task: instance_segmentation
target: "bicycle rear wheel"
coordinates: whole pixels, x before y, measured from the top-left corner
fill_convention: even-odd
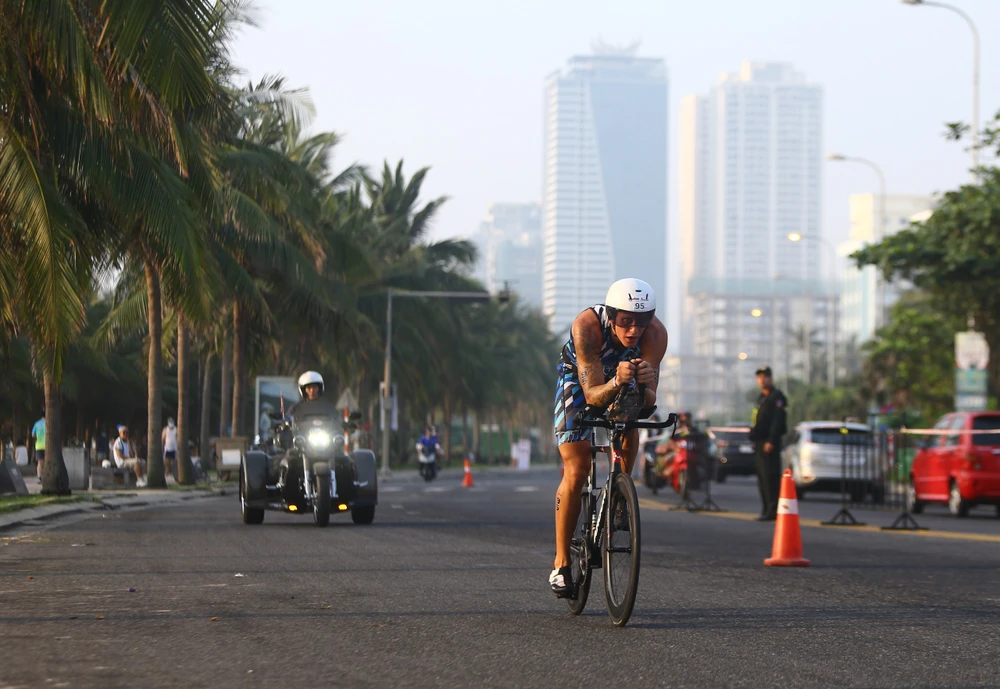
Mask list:
[[[609,510],[605,537],[601,539],[606,600],[609,613],[615,626],[624,626],[630,618],[636,598],[640,565],[640,524],[637,495],[631,478],[625,474],[618,474],[612,483],[608,500]]]
[[[588,600],[591,578],[590,549],[588,545],[587,528],[592,507],[592,497],[588,487],[582,495],[580,515],[570,548],[570,563],[575,596],[567,600],[570,611],[574,616],[582,613]]]

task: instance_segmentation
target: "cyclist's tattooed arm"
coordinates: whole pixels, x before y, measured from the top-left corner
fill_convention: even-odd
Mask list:
[[[577,354],[577,362],[579,379],[584,392],[587,404],[603,407],[608,405],[615,399],[619,389],[613,382],[605,380],[603,365],[600,358],[603,336],[599,321],[594,313],[589,310],[578,316],[574,322],[572,332]]]
[[[652,381],[647,383],[645,406],[650,407],[656,403],[656,392],[659,382],[661,362],[666,352],[668,341],[668,335],[664,325],[658,318],[655,317],[643,334],[640,343],[640,353],[641,359],[649,364],[652,369]]]

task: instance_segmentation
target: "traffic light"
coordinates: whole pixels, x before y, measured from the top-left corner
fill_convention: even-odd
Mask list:
[[[499,303],[509,303],[511,294],[509,287],[509,283],[505,280],[503,289],[498,292],[497,297]]]

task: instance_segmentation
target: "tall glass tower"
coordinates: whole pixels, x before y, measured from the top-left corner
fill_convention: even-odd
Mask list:
[[[603,300],[608,286],[616,279],[633,276],[649,282],[656,292],[661,313],[666,307],[667,83],[664,60],[636,57],[625,52],[572,57],[566,68],[548,76],[545,86],[543,223],[544,243],[543,274],[543,308],[554,332],[566,331],[579,311]]]

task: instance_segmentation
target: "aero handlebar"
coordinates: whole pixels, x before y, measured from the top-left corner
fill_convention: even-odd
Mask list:
[[[671,412],[665,420],[660,422],[642,421],[627,421],[621,422],[611,421],[601,418],[585,418],[580,421],[580,426],[585,427],[597,427],[610,429],[623,427],[626,430],[642,428],[653,429],[663,429],[676,424],[678,419],[677,414]]]

